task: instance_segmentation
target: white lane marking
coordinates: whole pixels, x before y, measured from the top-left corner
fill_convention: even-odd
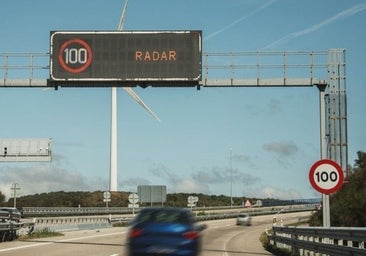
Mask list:
[[[57,243],[67,242],[80,240],[93,238],[102,237],[115,235],[127,233],[124,231],[122,232],[110,233],[106,234],[102,234],[89,236],[85,237],[71,238],[62,240],[47,242],[39,243],[28,245],[26,245],[15,247],[4,249],[0,249],[0,252],[3,252],[15,250],[28,248],[47,245]]]
[[[226,240],[223,247],[225,247],[223,249],[224,253],[223,254],[224,256],[228,256],[227,249],[227,244],[232,238],[231,236],[230,238]]]
[[[229,256],[229,253],[227,253],[227,248],[228,250],[227,246],[228,244],[234,237],[243,232],[243,231],[238,232],[240,233],[236,233],[232,235],[232,236],[225,240],[223,251],[224,251],[223,255],[225,256]]]

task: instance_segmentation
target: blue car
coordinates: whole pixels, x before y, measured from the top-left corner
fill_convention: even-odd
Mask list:
[[[207,227],[204,224],[198,225],[189,210],[177,208],[145,208],[140,211],[131,224],[127,239],[127,248],[129,256],[149,255],[171,255],[194,256],[199,255],[201,248],[201,231]]]

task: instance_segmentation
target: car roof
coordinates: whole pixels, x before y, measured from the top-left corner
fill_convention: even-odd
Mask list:
[[[0,210],[19,210],[17,208],[11,207],[0,207]]]
[[[186,209],[182,208],[158,207],[150,207],[152,208],[147,208],[141,209],[135,220],[135,221],[140,222],[150,221],[157,222],[173,222],[192,223],[193,221],[193,217],[191,213],[191,212]]]
[[[184,208],[180,208],[168,207],[147,207],[140,210],[143,211],[160,211],[158,210],[165,211],[178,211],[187,212],[188,210]]]

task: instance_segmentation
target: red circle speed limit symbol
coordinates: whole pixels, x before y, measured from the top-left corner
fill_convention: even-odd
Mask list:
[[[309,178],[310,182],[314,189],[321,193],[326,194],[330,194],[338,191],[343,184],[344,180],[344,176],[343,171],[339,164],[332,160],[327,159],[323,159],[314,163],[310,169]]]
[[[67,71],[74,74],[83,72],[89,67],[92,61],[93,55],[91,48],[88,43],[83,40],[79,39],[71,39],[64,42],[61,46],[58,55],[59,62],[62,68]]]

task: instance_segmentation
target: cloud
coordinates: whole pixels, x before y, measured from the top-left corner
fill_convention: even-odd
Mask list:
[[[263,149],[267,151],[276,153],[277,154],[281,157],[287,157],[295,154],[298,150],[298,148],[294,143],[290,142],[274,142],[270,143],[263,145]]]
[[[277,114],[281,112],[282,110],[282,105],[280,100],[276,99],[270,99],[270,100],[267,106],[268,108],[268,113],[271,115]]]
[[[234,185],[236,183],[243,185],[252,185],[257,183],[261,180],[259,178],[247,173],[245,173],[237,169],[233,169],[232,171],[226,167],[213,167],[209,169],[206,168],[203,170],[198,171],[191,174],[190,177],[183,177],[178,175],[162,164],[155,164],[153,168],[150,169],[150,172],[154,174],[154,176],[159,178],[163,180],[170,190],[176,192],[187,192],[202,193],[211,194],[212,190],[211,185],[227,184],[232,181]]]
[[[207,171],[202,170],[192,174],[192,178],[200,184],[225,184],[231,181],[234,183],[239,183],[245,185],[251,185],[256,183],[260,180],[259,178],[247,173],[241,172],[241,171],[237,169],[233,169],[230,171],[231,170],[227,168],[223,168],[215,167],[210,170],[205,170]]]
[[[210,34],[204,38],[204,41],[206,41],[226,31],[237,24],[246,19],[256,14],[257,13],[273,4],[277,0],[270,0],[263,5],[253,11],[248,14],[245,15],[234,21],[228,25]]]
[[[265,117],[269,116],[273,117],[272,116],[280,114],[283,110],[282,103],[280,100],[273,98],[261,105],[255,105],[245,104],[245,106],[246,112],[253,116],[255,118],[265,116]]]
[[[180,181],[180,183],[173,189],[177,192],[186,193],[197,193],[210,194],[211,192],[208,185],[206,184],[197,183],[196,181],[187,179],[184,179]]]
[[[0,168],[0,190],[7,198],[12,197],[12,192],[10,188],[12,184],[17,183],[20,188],[19,195],[27,195],[46,192],[57,191],[92,191],[106,189],[107,181],[98,179],[93,181],[89,180],[79,173],[75,171],[71,171],[58,167],[53,166],[48,163],[39,164],[22,167],[4,166]]]
[[[251,156],[247,155],[233,154],[232,156],[232,160],[234,161],[247,162],[251,162]]]
[[[154,165],[149,171],[156,177],[162,180],[162,184],[168,185],[167,186],[168,193],[193,193],[216,194],[215,188],[221,185],[227,186],[232,181],[233,184],[239,184],[243,189],[242,194],[249,197],[285,199],[298,199],[302,198],[301,193],[291,188],[289,189],[277,188],[270,185],[260,186],[262,180],[261,178],[246,172],[244,172],[237,168],[230,169],[226,167],[215,167],[209,168],[205,167],[198,171],[194,172],[187,177],[177,174],[168,168],[164,164],[160,163]],[[291,155],[293,151],[297,152],[297,147],[291,143],[273,143],[267,145],[270,151],[274,151],[283,156]],[[125,184],[133,185],[136,186],[140,184],[150,185],[149,181],[143,178],[134,178],[126,181]],[[236,160],[250,160],[249,156],[233,155]]]
[[[278,188],[267,185],[267,186],[256,188],[247,189],[244,193],[249,197],[262,198],[264,199],[269,198],[286,200],[293,199],[301,199],[302,197],[300,193],[294,189],[286,189]]]
[[[159,163],[154,165],[149,171],[155,176],[163,180],[167,186],[170,193],[205,193],[209,194],[210,190],[208,185],[200,182],[200,181],[195,179],[191,179],[178,175],[168,168],[163,164]]]
[[[140,185],[149,185],[151,184],[150,180],[145,178],[139,177],[135,178],[132,178],[124,180],[118,184],[122,187],[122,191],[137,191],[137,186]]]
[[[277,45],[286,43],[287,42],[298,37],[314,32],[343,18],[347,18],[348,17],[356,14],[362,11],[366,10],[366,3],[361,3],[350,8],[342,11],[335,15],[317,24],[311,26],[305,29],[295,32],[289,34],[269,44],[262,48],[262,50],[265,50]]]
[[[174,173],[174,172],[167,168],[164,164],[160,163],[158,164],[156,164],[151,168],[149,170],[153,175],[159,178],[161,178],[167,181],[171,184],[178,184],[180,180],[179,176]]]
[[[226,169],[222,168],[215,167],[210,170],[202,170],[192,174],[192,178],[198,182],[200,183],[213,184],[219,184],[227,181],[224,174]]]

